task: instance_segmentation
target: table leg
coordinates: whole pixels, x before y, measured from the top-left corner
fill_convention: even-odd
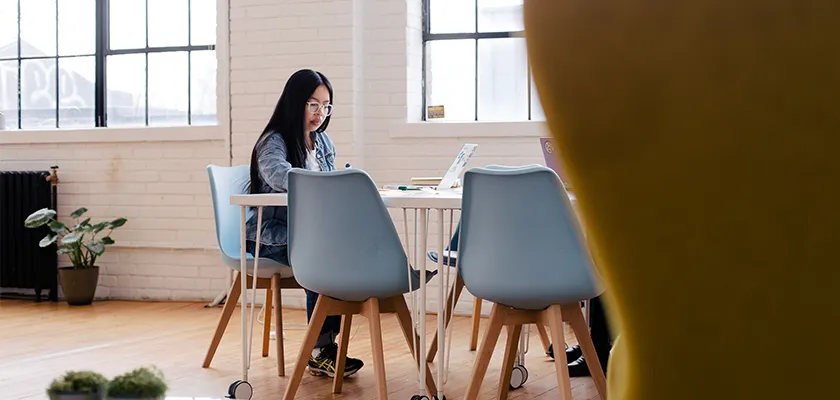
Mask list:
[[[249,326],[248,331],[248,352],[247,350],[248,358],[248,368],[250,368],[252,343],[253,341],[253,328],[255,319],[256,297],[258,277],[258,269],[260,249],[261,229],[263,207],[258,207],[257,220],[257,228],[255,241],[255,249],[254,266],[252,284],[252,295],[250,305],[250,314],[248,322]]]
[[[248,381],[248,355],[247,330],[246,312],[247,298],[247,277],[246,240],[246,226],[247,210],[246,206],[240,206],[240,262],[241,290],[240,299],[228,299],[228,301],[240,301],[241,317],[242,361],[242,381]]]
[[[437,259],[438,275],[441,278],[439,282],[439,292],[438,299],[439,311],[437,315],[437,333],[439,361],[437,364],[437,399],[443,399],[443,390],[445,382],[446,350],[447,346],[446,339],[446,329],[445,318],[447,310],[446,298],[446,294],[448,279],[444,279],[444,274],[449,273],[444,268],[444,255],[449,253],[445,251],[444,236],[444,209],[437,209],[438,222],[438,244],[439,254]],[[420,354],[426,354],[424,346],[424,352]],[[454,319],[451,323],[455,323]]]
[[[421,208],[418,215],[419,223],[418,230],[416,233],[419,237],[419,242],[415,249],[417,256],[416,260],[420,271],[419,296],[420,297],[418,306],[419,310],[419,348],[418,357],[421,365],[425,363],[424,356],[427,352],[426,343],[426,280],[427,270],[426,259],[427,237],[427,223],[428,209]],[[423,395],[432,396],[432,393],[426,393],[426,368],[420,367],[420,379]]]

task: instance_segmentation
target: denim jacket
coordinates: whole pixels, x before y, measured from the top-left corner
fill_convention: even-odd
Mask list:
[[[284,140],[279,133],[273,132],[265,137],[261,142],[257,144],[256,154],[259,173],[259,193],[288,193],[288,173],[293,168],[287,160],[287,148]],[[276,246],[287,245],[287,207],[264,207],[260,237],[260,245],[271,245]],[[316,156],[321,171],[330,171],[335,170],[335,145],[325,132],[315,132],[314,137]],[[256,241],[257,221],[257,214],[254,209],[250,214],[246,224],[246,240]],[[308,161],[305,167],[309,168]]]

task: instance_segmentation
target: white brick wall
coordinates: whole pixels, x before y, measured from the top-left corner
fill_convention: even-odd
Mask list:
[[[103,279],[98,295],[111,298],[210,299],[224,286],[225,270],[219,264],[205,170],[207,163],[226,164],[230,155],[234,164],[247,164],[253,143],[268,119],[289,75],[299,68],[314,68],[326,74],[335,86],[335,108],[330,130],[338,151],[337,165],[341,168],[347,162],[366,169],[379,184],[402,182],[413,176],[442,175],[465,141],[480,144],[471,165],[543,163],[536,136],[519,137],[515,129],[499,132],[500,125],[487,124],[487,137],[461,136],[453,125],[437,124],[424,128],[433,133],[426,138],[395,137],[392,133],[409,123],[421,120],[421,0],[230,0],[229,24],[230,110],[230,139],[120,143],[7,144],[0,133],[0,169],[43,169],[54,163],[61,165],[61,209],[64,214],[76,206],[86,205],[96,217],[126,216],[131,222],[115,236],[124,247],[111,249],[103,261]],[[288,305],[303,306],[302,293],[290,291],[284,301]],[[471,311],[471,299],[467,294],[459,306],[459,312]],[[429,292],[433,309],[437,298],[437,278]],[[394,212],[398,228],[402,230],[402,212]],[[434,248],[435,236],[429,236],[429,245]]]
[[[61,218],[69,218],[69,213],[82,206],[87,207],[93,220],[127,217],[128,223],[111,235],[117,243],[101,258],[102,276],[97,296],[117,298],[202,299],[214,296],[225,285],[224,271],[218,264],[212,208],[205,169],[208,164],[226,164],[224,140],[195,142],[75,143],[45,144],[1,144],[2,170],[46,170],[51,165],[59,165],[59,213]]]

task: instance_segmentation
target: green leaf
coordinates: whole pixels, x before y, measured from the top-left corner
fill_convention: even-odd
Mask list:
[[[55,211],[47,208],[43,208],[33,213],[25,219],[25,227],[30,228],[37,228],[45,225],[56,215]]]
[[[106,245],[112,245],[116,242],[109,236],[105,236],[107,237],[104,237],[100,240]]]
[[[105,249],[105,244],[100,240],[98,240],[94,242],[88,242],[84,243],[84,246],[94,254],[97,256],[101,256],[104,253]]]
[[[84,207],[82,207],[72,212],[70,216],[75,219],[79,218],[85,213],[89,210],[88,209]]]
[[[58,238],[58,235],[54,235],[50,234],[46,236],[39,242],[39,246],[42,248],[47,247],[55,243]]]
[[[49,222],[49,226],[51,230],[55,233],[63,233],[67,231],[67,226],[64,224],[58,221],[54,220]]]
[[[71,248],[65,247],[61,247],[57,252],[57,254],[61,255],[66,254],[73,252],[73,249]]]
[[[118,218],[110,222],[110,228],[113,229],[123,226],[127,222],[127,218]]]
[[[93,231],[97,233],[101,232],[103,230],[108,227],[110,223],[108,222],[101,222],[93,226]]]
[[[78,226],[87,226],[91,225],[89,223],[91,219],[92,218],[87,218],[78,224],[80,225]]]
[[[82,238],[84,234],[84,232],[71,232],[62,238],[61,243],[61,244],[66,245],[78,245],[78,243]]]

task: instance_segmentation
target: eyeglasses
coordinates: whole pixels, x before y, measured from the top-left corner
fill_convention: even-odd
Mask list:
[[[325,110],[325,115],[330,116],[333,110],[333,104],[323,104],[316,102],[306,102],[308,111],[312,114],[315,114],[319,112],[323,109]]]

